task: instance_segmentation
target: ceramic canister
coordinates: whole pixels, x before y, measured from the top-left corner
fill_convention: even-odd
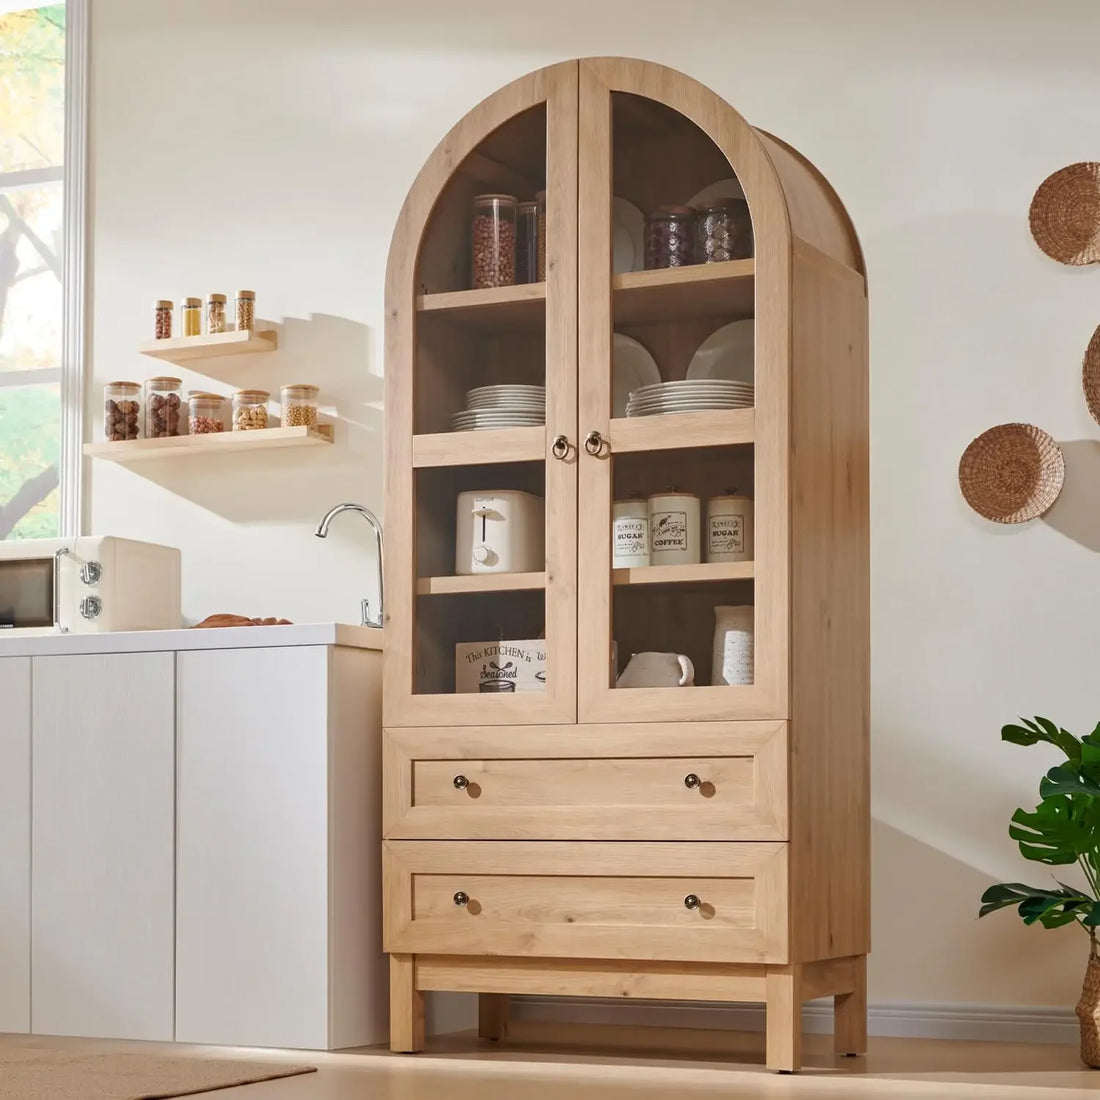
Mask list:
[[[700,499],[695,495],[673,491],[652,495],[648,499],[650,536],[650,565],[697,564],[701,561],[700,550]]]
[[[707,520],[705,530],[705,553],[707,562],[736,562],[753,560],[754,550],[753,500],[749,496],[732,493],[710,498],[707,503]]]
[[[612,557],[612,568],[625,568],[650,565],[649,513],[646,499],[631,499],[615,502],[613,506]]]
[[[712,671],[711,684],[716,685],[745,685],[754,683],[754,608],[750,605],[736,606],[715,606],[715,630],[712,654]]]

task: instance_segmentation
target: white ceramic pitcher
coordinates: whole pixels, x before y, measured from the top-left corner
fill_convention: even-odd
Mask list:
[[[694,682],[694,665],[686,655],[668,652],[643,652],[633,654],[625,669],[616,682],[616,688],[663,687],[675,687],[692,686]]]

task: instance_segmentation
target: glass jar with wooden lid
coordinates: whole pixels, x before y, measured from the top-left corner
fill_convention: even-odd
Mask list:
[[[140,439],[141,429],[141,387],[139,383],[128,381],[117,381],[106,384],[104,388],[104,439],[114,442]]]
[[[206,328],[207,334],[217,334],[226,332],[226,295],[219,293],[212,293],[207,296],[206,317]]]
[[[203,391],[192,391],[189,395],[189,430],[191,435],[218,433],[224,431],[223,409],[225,400],[222,396]]]
[[[197,297],[186,297],[181,301],[180,336],[187,337],[201,335],[202,325],[202,299]]]
[[[264,429],[268,427],[268,414],[267,405],[270,395],[268,391],[251,389],[237,391],[233,397],[233,431]]]
[[[182,384],[180,378],[170,377],[156,377],[145,380],[144,387],[145,438],[161,438],[179,435],[180,416],[182,400]]]
[[[318,410],[317,399],[319,391],[317,386],[310,384],[289,384],[281,387],[282,419],[282,426],[287,427],[304,426],[313,429],[318,426]]]

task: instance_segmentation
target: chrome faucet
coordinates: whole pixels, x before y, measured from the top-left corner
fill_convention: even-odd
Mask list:
[[[342,503],[329,510],[318,524],[315,535],[320,538],[327,537],[330,524],[334,517],[345,511],[353,511],[359,513],[368,523],[374,532],[377,550],[377,570],[378,612],[376,618],[371,615],[369,598],[361,599],[361,626],[379,628],[383,627],[384,617],[383,582],[384,567],[383,548],[383,535],[381,525],[373,513],[367,507],[354,503]]]

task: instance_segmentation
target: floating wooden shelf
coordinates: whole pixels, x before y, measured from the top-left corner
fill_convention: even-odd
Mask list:
[[[740,562],[726,562],[622,568],[612,569],[612,583],[617,586],[699,583],[706,583],[745,579],[752,579],[754,575],[754,561]]]
[[[249,452],[258,450],[331,444],[333,440],[332,425],[323,425],[315,429],[304,427],[278,427],[246,431],[227,431],[216,433],[114,442],[107,441],[85,444],[83,451],[85,456],[127,464],[148,460],[170,458],[180,459],[198,455],[222,452]]]
[[[546,586],[546,572],[526,572],[524,573],[496,573],[456,576],[442,576],[417,579],[417,595],[432,595],[510,591],[540,589]]]
[[[422,295],[417,298],[416,307],[421,316],[427,315],[468,327],[495,331],[540,329],[545,323],[546,283],[535,283],[478,290],[468,290]]]
[[[138,350],[144,355],[179,363],[198,359],[217,358],[239,354],[274,351],[277,347],[277,335],[275,331],[234,331],[222,333],[148,341],[139,345]]]
[[[664,269],[624,273],[612,277],[614,324],[643,324],[652,322],[703,317],[744,315],[753,313],[755,294],[755,260],[748,259]]]
[[[610,441],[612,453],[618,453],[731,445],[753,443],[755,436],[755,409],[740,409],[664,414],[632,418],[619,418],[610,420]]]
[[[417,468],[531,461],[543,461],[546,457],[546,426],[415,435],[413,439],[413,466]]]

